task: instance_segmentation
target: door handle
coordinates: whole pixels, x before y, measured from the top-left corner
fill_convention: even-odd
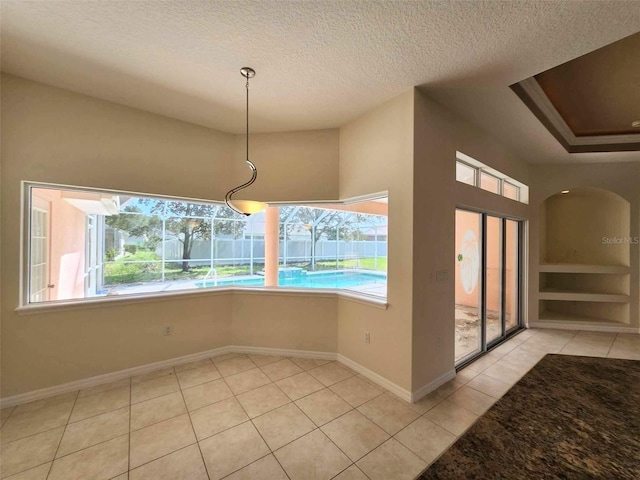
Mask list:
[[[48,284],[47,287],[48,288],[53,289],[51,288],[55,288],[55,285],[53,284]]]

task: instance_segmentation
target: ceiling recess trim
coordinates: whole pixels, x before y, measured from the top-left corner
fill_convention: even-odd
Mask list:
[[[536,80],[531,77],[510,86],[510,87],[541,122],[569,153],[601,152],[640,151],[640,134],[610,135],[576,136],[553,105]]]

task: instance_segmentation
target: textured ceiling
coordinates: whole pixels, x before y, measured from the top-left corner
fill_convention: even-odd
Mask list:
[[[530,162],[621,160],[637,160],[638,153],[568,155],[507,86],[639,31],[640,3],[633,0],[497,2],[323,1],[99,1],[1,1],[2,70],[56,86],[228,132],[243,131],[244,84],[238,68],[247,65],[256,69],[257,75],[252,82],[252,131],[300,130],[336,127],[417,84],[436,100],[500,138]]]

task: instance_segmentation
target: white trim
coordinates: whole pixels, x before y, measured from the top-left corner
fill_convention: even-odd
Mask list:
[[[407,402],[411,402],[412,396],[411,392],[403,388],[378,374],[370,370],[345,356],[341,354],[337,354],[337,361],[345,365],[355,371],[361,374],[375,383],[388,390]]]
[[[14,310],[20,315],[28,315],[71,310],[86,309],[140,303],[144,303],[202,296],[212,296],[228,294],[242,294],[276,296],[304,296],[316,298],[339,298],[377,308],[388,309],[388,304],[386,299],[356,292],[336,289],[290,289],[275,287],[213,287],[205,289],[193,289],[171,292],[152,292],[141,294],[133,294],[118,296],[86,298],[87,299],[54,301],[43,303],[20,306]]]
[[[336,360],[337,354],[333,352],[325,352],[305,350],[286,349],[248,346],[230,346],[229,349],[234,352],[250,354],[273,355],[292,357],[317,359],[330,360]]]
[[[202,199],[130,192],[110,189],[100,189],[93,187],[83,187],[32,181],[21,181],[21,210],[20,289],[19,304],[15,311],[20,315],[36,314],[49,312],[91,308],[101,308],[113,302],[117,304],[157,301],[176,297],[185,298],[198,295],[218,295],[228,293],[235,293],[269,295],[297,295],[323,297],[337,297],[382,309],[387,309],[388,305],[386,298],[377,297],[364,293],[339,289],[324,289],[265,287],[249,287],[234,286],[205,289],[194,288],[170,292],[161,291],[138,294],[124,294],[120,296],[98,297],[56,301],[31,304],[28,297],[29,291],[28,285],[30,268],[29,261],[29,242],[31,202],[31,188],[52,189],[61,189],[74,191],[133,196],[165,200],[170,199],[193,202],[201,202],[218,205],[222,205],[223,201],[215,201]],[[304,204],[328,204],[345,205],[383,198],[388,198],[388,190],[337,200],[309,201]],[[300,205],[300,200],[291,202],[270,202],[270,205],[283,204],[281,205],[293,204]]]
[[[136,303],[144,303],[194,297],[203,295],[214,296],[232,293],[234,289],[223,287],[216,287],[209,289],[194,289],[172,292],[153,292],[141,294],[133,294],[118,296],[88,298],[75,300],[52,301],[47,303],[31,304],[17,307],[15,310],[19,315],[26,315],[71,310],[97,308],[103,308],[112,304],[115,306]]]
[[[270,287],[241,287],[240,286],[227,288],[232,294],[252,295],[275,296],[313,296],[323,298],[334,298],[338,293],[335,289],[312,289],[302,288],[298,289],[292,288]]]
[[[471,157],[460,151],[456,151],[456,161],[476,169],[476,181],[474,186],[456,179],[456,181],[465,185],[471,186],[504,198],[524,204],[529,204],[529,187],[525,184]],[[485,173],[498,179],[500,183],[500,190],[498,193],[484,189],[480,186],[481,182],[481,175]],[[504,181],[519,189],[518,200],[503,196],[503,187],[502,185]]]
[[[339,299],[361,304],[372,307],[380,309],[387,310],[389,305],[386,298],[378,298],[364,294],[359,294],[353,291],[344,291],[342,290],[337,292]]]
[[[444,384],[451,380],[455,378],[457,374],[455,368],[454,368],[432,381],[415,391],[411,395],[411,402],[414,403],[418,401]]]
[[[564,322],[560,321],[556,322],[550,321],[534,321],[528,323],[528,328],[554,329],[571,330],[578,330],[596,332],[621,333],[625,333],[640,334],[640,327],[624,326],[612,325],[594,324],[588,321],[581,322],[579,321],[570,321]]]
[[[580,137],[576,137],[573,132],[546,95],[534,77],[530,77],[518,83],[524,91],[570,146],[582,146],[608,144],[631,143],[640,142],[640,134],[601,135],[597,136]]]
[[[54,386],[36,390],[0,399],[0,408],[12,406],[46,398],[53,396],[120,380],[133,376],[142,374],[165,368],[179,365],[230,352],[234,348],[231,346],[224,346],[206,351],[151,363],[118,371],[91,377]]]
[[[435,380],[420,390],[426,392],[422,395],[414,394],[341,354],[330,352],[262,347],[230,345],[205,351],[143,365],[41,389],[0,399],[0,408],[9,407],[95,386],[150,372],[232,352],[254,354],[289,356],[337,361],[359,373],[408,402],[412,402],[412,398],[418,399],[429,391],[433,390],[455,376],[455,369]]]
[[[291,201],[268,201],[269,206],[278,206],[301,205],[307,206],[310,205],[323,205],[330,204],[347,205],[369,201],[373,201],[384,198],[388,198],[388,191],[375,192],[377,193],[366,194],[335,200],[321,200],[301,201],[297,200]]]
[[[27,187],[61,189],[75,191],[91,192],[122,195],[127,196],[136,196],[155,199],[165,200],[169,199],[190,202],[224,205],[226,201],[220,200],[199,198],[193,197],[184,197],[172,195],[166,195],[154,193],[146,193],[134,191],[127,191],[115,189],[84,186],[79,186],[29,180],[23,180],[21,183],[21,188]],[[389,196],[388,190],[349,197],[343,198],[337,198],[322,200],[279,200],[266,201],[270,206],[289,205],[333,204],[345,205],[384,198]],[[24,190],[21,195],[24,199]]]

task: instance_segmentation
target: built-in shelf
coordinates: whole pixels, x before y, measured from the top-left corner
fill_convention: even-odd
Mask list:
[[[559,192],[547,198],[542,204],[540,210],[540,251],[538,303],[539,318],[529,323],[548,328],[580,328],[616,332],[637,330],[637,326],[630,327],[632,305],[630,244],[622,242],[604,240],[608,238],[624,239],[630,236],[631,211],[629,202],[615,193],[595,188],[572,188],[567,196]]]
[[[547,263],[539,265],[539,273],[575,273],[598,274],[626,274],[630,273],[630,267],[626,266],[610,265],[569,264],[564,263]]]
[[[535,328],[556,328],[593,331],[615,332],[624,333],[640,333],[640,328],[628,325],[630,324],[604,319],[585,316],[567,314],[550,311],[544,311],[539,314],[539,320],[529,322],[529,326]]]
[[[545,322],[586,322],[593,323],[593,322],[605,325],[621,325],[619,326],[627,325],[626,323],[620,322],[599,318],[584,316],[568,314],[552,311],[544,311],[539,314],[539,320]]]
[[[618,294],[600,293],[573,291],[567,291],[551,289],[544,289],[539,292],[539,300],[571,301],[594,302],[617,303],[629,303],[630,299],[629,295]]]

